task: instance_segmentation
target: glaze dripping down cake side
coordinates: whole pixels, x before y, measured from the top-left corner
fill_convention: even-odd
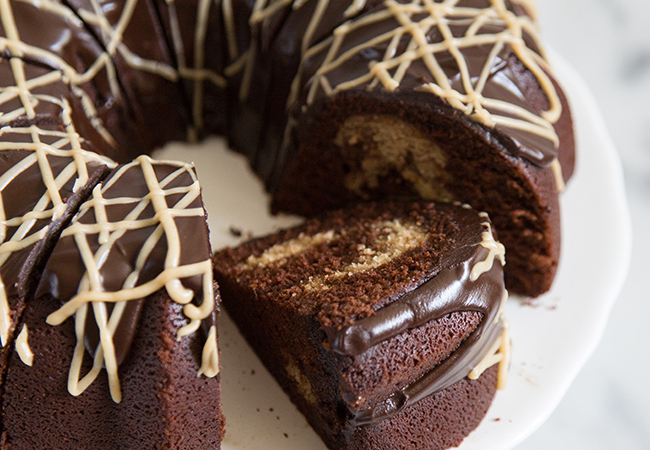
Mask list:
[[[196,177],[191,166],[172,162],[156,162],[144,156],[127,165],[117,166],[101,184],[97,185],[52,250],[36,295],[27,301],[18,325],[26,332],[22,347],[32,355],[27,363],[18,349],[9,355],[3,394],[3,442],[6,448],[41,448],[53,435],[58,437],[54,448],[174,448],[195,449],[218,448],[223,436],[224,419],[221,415],[217,337],[218,295],[213,280],[207,224]]]
[[[364,449],[423,448],[442,449],[457,445],[481,420],[494,395],[498,377],[503,383],[507,367],[509,340],[501,309],[508,295],[503,285],[503,246],[494,240],[487,216],[465,207],[425,203],[370,203],[307,221],[304,225],[216,253],[215,272],[227,310],[253,348],[330,449]]]

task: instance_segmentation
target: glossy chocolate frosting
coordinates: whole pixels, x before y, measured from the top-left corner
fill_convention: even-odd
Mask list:
[[[387,89],[400,99],[400,93],[420,92],[419,101],[436,105],[449,105],[462,110],[472,119],[493,129],[513,142],[509,149],[537,166],[546,167],[557,158],[558,139],[552,125],[556,118],[545,119],[547,112],[559,106],[555,90],[546,74],[547,66],[536,37],[535,26],[522,7],[514,2],[496,2],[497,6],[486,0],[463,0],[445,9],[441,7],[436,12],[442,16],[434,18],[418,1],[411,10],[405,9],[400,17],[397,12],[404,2],[385,2],[336,29],[333,37],[309,50],[303,62],[298,86],[302,86],[300,94],[295,92],[294,116],[304,113],[303,106],[318,103],[339,92]],[[378,62],[402,61],[390,65],[385,78],[373,68]],[[403,27],[404,32],[399,39],[392,38],[394,31]],[[419,32],[412,32],[405,26],[419,23]],[[506,36],[501,43],[496,43],[502,35]],[[520,60],[520,54],[526,55],[526,61]],[[537,64],[534,73],[527,71]],[[517,18],[522,21],[510,27]],[[494,124],[495,116],[503,118]],[[423,12],[413,12],[420,6]]]
[[[367,408],[352,412],[351,423],[355,426],[376,423],[399,412],[404,408],[431,394],[444,389],[464,378],[486,357],[491,346],[501,334],[502,326],[498,316],[506,293],[503,284],[503,267],[496,260],[491,269],[472,282],[471,275],[473,267],[487,257],[488,251],[479,245],[473,257],[443,271],[419,287],[377,312],[375,316],[363,319],[337,333],[331,338],[333,351],[348,355],[358,355],[382,341],[432,320],[436,320],[454,312],[477,311],[483,316],[481,323],[455,351],[422,377],[396,392],[383,402]]]
[[[122,0],[101,1],[101,8],[97,8],[96,2],[85,0],[69,0],[68,5],[83,21],[97,39],[105,52],[115,66],[116,75],[123,89],[125,97],[133,112],[142,136],[146,136],[146,149],[140,149],[138,153],[147,153],[169,141],[186,139],[187,125],[190,121],[189,100],[183,95],[179,81],[179,72],[170,47],[161,26],[155,1],[145,0],[134,2]]]
[[[101,200],[93,199],[83,205],[70,230],[75,226],[82,231],[90,251],[97,255],[104,253],[100,260],[97,274],[103,291],[119,294],[127,285],[142,286],[160,276],[165,270],[169,252],[168,239],[173,237],[162,234],[157,212],[149,198],[152,194],[139,164],[117,167],[102,184]],[[157,163],[153,165],[156,177],[163,187],[168,208],[178,211],[174,220],[181,243],[178,265],[183,266],[202,262],[210,259],[207,229],[200,196],[195,196],[188,204],[186,196],[189,189],[196,185],[196,177],[188,168],[178,164]],[[79,236],[67,230],[55,248],[46,268],[41,293],[49,290],[50,294],[64,303],[76,296],[83,287],[82,282],[90,270],[79,246]],[[124,360],[133,339],[144,298],[134,298],[127,301],[114,337],[114,342],[118,364]],[[193,291],[193,303],[199,305],[203,302],[204,288],[202,276],[196,275],[182,279],[182,286]],[[98,332],[91,313],[87,319],[86,346],[93,355],[98,343]],[[120,234],[106,249],[105,233],[109,232]],[[142,261],[142,250],[153,238],[155,243]],[[135,275],[137,281],[127,281]]]
[[[116,151],[118,145],[132,148],[128,141],[124,138],[118,124],[126,126],[119,115],[126,115],[128,119],[133,119],[122,99],[122,88],[117,77],[113,63],[92,34],[86,28],[82,20],[70,9],[62,3],[58,3],[51,8],[41,8],[35,3],[16,1],[9,1],[7,9],[0,19],[0,45],[5,57],[19,58],[29,66],[38,66],[41,74],[16,74],[17,80],[23,77],[28,81],[34,80],[37,76],[47,74],[51,80],[58,77],[64,85],[69,86],[71,90],[62,96],[77,99],[69,102],[75,106],[74,113],[79,115],[85,113],[101,119],[104,127],[108,127],[113,135],[103,143],[94,142],[98,149],[105,149],[107,155],[111,151]],[[59,98],[61,89],[53,88],[42,82],[32,84],[30,90],[34,93],[42,92]],[[15,85],[16,81],[8,79],[9,83],[3,86]],[[84,132],[83,137],[92,138],[90,134]],[[138,139],[134,135],[131,140]]]
[[[343,355],[354,356],[359,355],[381,342],[410,329],[415,328],[454,312],[469,311],[479,312],[485,317],[496,314],[503,296],[503,272],[500,264],[495,264],[491,270],[474,281],[470,280],[471,271],[475,264],[486,259],[489,251],[478,245],[472,258],[454,263],[412,291],[407,293],[387,306],[379,310],[372,316],[358,320],[353,324],[328,333],[333,351]]]
[[[42,168],[37,164],[34,153],[26,150],[6,150],[0,152],[0,178],[3,182],[2,197],[2,208],[6,222],[0,252],[0,256],[10,251],[12,255],[0,264],[0,272],[7,296],[18,295],[18,280],[24,265],[34,245],[45,237],[46,230],[55,218],[55,206],[50,199],[43,204],[48,195],[48,189],[43,180]],[[50,154],[45,159],[48,169],[55,178],[75,163],[72,157]],[[65,201],[73,195],[78,180],[77,176],[69,176],[58,190],[58,196]],[[99,161],[90,160],[87,169],[91,174],[102,167]],[[26,157],[34,160],[18,170],[18,164],[27,162]],[[59,208],[57,215],[60,217],[64,211]],[[32,217],[37,219],[32,222]]]

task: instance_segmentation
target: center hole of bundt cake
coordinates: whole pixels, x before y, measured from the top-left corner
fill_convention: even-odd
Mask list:
[[[417,127],[395,116],[370,114],[351,116],[344,121],[337,133],[334,142],[339,148],[349,170],[345,179],[346,188],[361,196],[368,192],[386,188],[385,183],[397,174],[410,190],[425,199],[443,201],[452,201],[454,196],[445,188],[450,178],[446,170],[447,156],[443,149]]]

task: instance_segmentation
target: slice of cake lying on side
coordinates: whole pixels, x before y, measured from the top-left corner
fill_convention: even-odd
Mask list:
[[[459,444],[481,421],[507,368],[509,341],[501,309],[508,294],[503,285],[503,246],[495,241],[487,215],[464,207],[440,204],[391,202],[366,204],[307,221],[304,225],[215,254],[215,273],[226,308],[255,351],[330,449],[442,449]]]
[[[221,414],[216,319],[218,312],[218,295],[213,280],[207,222],[194,169],[184,163],[156,162],[144,156],[113,170],[102,184],[98,185],[62,234],[46,266],[36,297],[28,301],[20,325],[29,331],[25,346],[34,357],[30,367],[13,352],[9,359],[2,401],[3,423],[3,448],[109,449],[178,448],[189,449],[219,449],[225,423]]]

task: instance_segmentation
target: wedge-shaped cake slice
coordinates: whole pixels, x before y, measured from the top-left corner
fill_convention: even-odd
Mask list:
[[[140,449],[147,448],[218,449],[223,435],[224,420],[221,412],[216,320],[218,313],[218,294],[213,281],[207,222],[194,169],[185,163],[154,161],[143,155],[131,163],[119,166],[97,187],[62,234],[47,262],[36,297],[27,303],[19,325],[29,332],[22,351],[32,354],[29,366],[14,352],[9,359],[3,398],[3,442],[15,448],[102,449]]]
[[[296,228],[248,242],[235,249],[226,249],[215,255],[215,272],[227,310],[273,375],[331,449],[440,449],[457,445],[484,417],[499,383],[503,383],[508,363],[509,340],[502,310],[507,294],[503,282],[504,247],[495,240],[487,215],[462,206],[422,203],[370,203],[310,220]]]

